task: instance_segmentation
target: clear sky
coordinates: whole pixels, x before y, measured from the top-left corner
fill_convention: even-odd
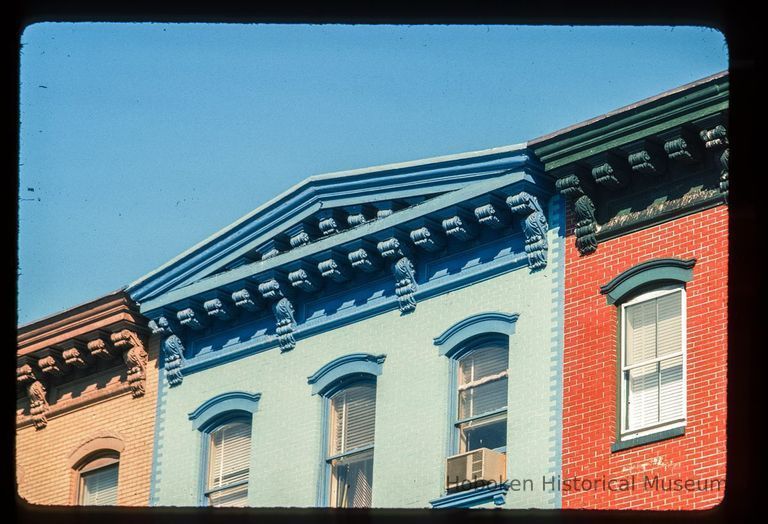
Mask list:
[[[728,50],[723,34],[709,28],[673,27],[419,26],[45,23],[27,27],[21,39],[18,322],[23,324],[114,291],[140,277],[310,175],[464,152],[523,142],[728,68]]]

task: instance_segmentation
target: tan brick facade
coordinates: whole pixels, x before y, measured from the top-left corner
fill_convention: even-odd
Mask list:
[[[35,337],[28,337],[30,329],[20,328],[18,355],[26,355],[28,365],[45,386],[48,405],[45,426],[38,429],[29,415],[29,402],[22,386],[18,394],[16,443],[17,486],[19,496],[28,503],[46,505],[70,505],[78,503],[79,473],[76,469],[104,450],[119,450],[117,504],[123,506],[148,506],[149,497],[158,375],[157,366],[158,346],[148,346],[143,320],[133,311],[116,311],[129,307],[126,297],[113,295],[111,310],[94,324],[87,312],[81,313],[77,322],[67,322],[66,313],[55,316],[59,327],[46,332],[45,320],[37,323]],[[129,384],[127,378],[129,368],[118,344],[110,346],[112,354],[109,358],[88,357],[88,364],[81,369],[65,363],[60,352],[55,354],[63,372],[55,378],[35,367],[38,345],[61,350],[61,341],[73,338],[86,341],[96,323],[100,326],[96,332],[111,342],[110,335],[123,329],[141,333],[142,349],[146,350],[146,366],[143,372],[143,394]],[[24,344],[34,338],[34,346]],[[45,337],[55,332],[55,339]]]

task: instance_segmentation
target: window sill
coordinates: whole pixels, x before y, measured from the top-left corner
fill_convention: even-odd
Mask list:
[[[611,452],[615,452],[664,440],[684,435],[685,433],[685,426],[681,426],[650,434],[625,440],[618,441],[611,445]]]
[[[500,484],[495,483],[490,486],[460,491],[444,495],[429,502],[433,509],[446,508],[470,508],[482,504],[493,502],[495,506],[500,506],[504,504],[506,495],[510,487],[508,481]]]

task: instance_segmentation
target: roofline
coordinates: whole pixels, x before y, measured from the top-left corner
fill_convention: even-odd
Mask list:
[[[642,107],[663,99],[705,84],[729,75],[729,71],[725,70],[706,77],[663,92],[619,108],[590,119],[581,122],[544,135],[527,142],[528,146],[533,147],[538,146],[552,139],[592,125],[596,123]]]
[[[113,300],[118,297],[127,298],[130,302],[131,298],[126,291],[126,285],[116,290],[108,293],[99,297],[77,305],[48,315],[21,325],[17,325],[17,334],[20,335],[38,328],[46,324],[52,324],[78,314],[82,312]]]
[[[310,176],[274,197],[234,222],[214,233],[153,270],[130,283],[124,289],[129,293],[151,278],[214,242],[239,226],[293,194],[295,194],[317,182],[326,182],[359,176],[405,169],[409,169],[436,164],[479,158],[486,156],[523,151],[527,148],[527,142],[462,153],[432,157],[410,161],[386,164],[375,166],[315,175]]]

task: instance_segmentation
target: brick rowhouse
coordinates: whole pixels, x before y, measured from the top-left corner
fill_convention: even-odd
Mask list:
[[[724,497],[726,466],[726,413],[728,249],[728,141],[727,134],[728,74],[721,73],[541,138],[530,143],[567,201],[563,374],[562,507],[600,509],[706,509],[717,505]],[[694,262],[691,279],[684,283],[685,413],[683,426],[634,439],[620,435],[622,403],[620,356],[622,350],[620,304],[607,301],[606,284],[660,261],[681,266]],[[648,291],[653,282],[637,289],[635,296]]]
[[[728,211],[726,206],[719,206],[600,243],[599,249],[591,255],[581,256],[571,239],[566,248],[563,427],[563,478],[623,478],[635,474],[637,490],[624,492],[596,490],[563,492],[563,508],[624,508],[691,509],[712,507],[721,500],[724,490],[666,491],[639,484],[655,477],[667,479],[725,479],[726,451],[727,277],[728,273]],[[694,279],[686,285],[687,305],[687,419],[685,435],[612,453],[610,444],[614,443],[617,411],[613,409],[617,386],[617,308],[607,304],[598,287],[626,269],[649,259],[668,258],[695,258]]]
[[[17,369],[16,463],[17,491],[22,500],[35,505],[68,505],[105,503],[124,506],[148,506],[152,460],[157,383],[157,345],[148,346],[146,322],[126,293],[119,291],[18,328]],[[106,467],[116,471],[116,490],[103,490],[106,476],[96,477]],[[85,496],[84,479],[89,475],[97,480],[89,498]],[[99,495],[109,496],[107,500],[94,500]]]

